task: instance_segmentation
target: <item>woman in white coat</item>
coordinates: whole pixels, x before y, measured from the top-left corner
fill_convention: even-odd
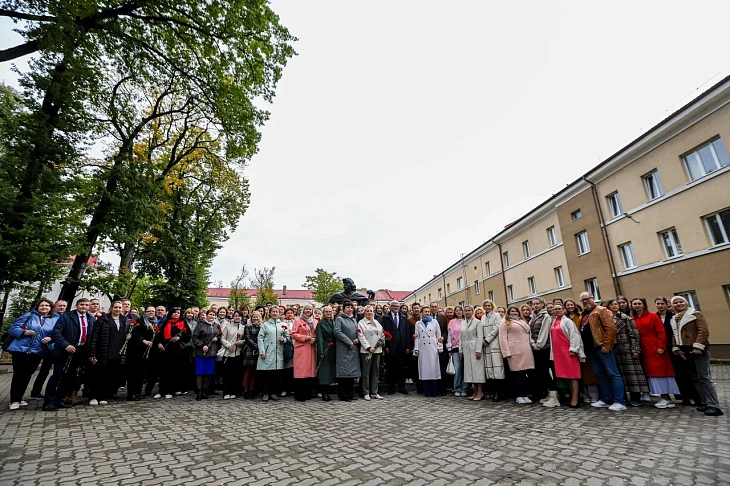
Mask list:
[[[432,317],[429,307],[423,306],[421,313],[421,319],[416,322],[415,329],[414,356],[418,357],[418,370],[425,397],[439,397],[438,383],[441,378],[439,359],[439,354],[443,352],[443,340],[438,321]]]
[[[496,307],[491,300],[488,299],[483,302],[482,307],[485,313],[481,318],[481,322],[484,347],[483,351],[485,371],[485,377],[487,381],[494,393],[492,401],[497,402],[503,398],[503,386],[505,377],[504,360],[501,351],[499,340],[499,328],[501,320],[500,316],[496,311]]]
[[[483,328],[480,321],[473,316],[473,306],[464,306],[465,319],[461,328],[460,342],[461,346],[460,351],[460,356],[463,360],[464,374],[464,383],[473,383],[474,389],[474,394],[470,399],[480,401],[483,395],[482,386],[486,382],[485,369],[482,359]]]

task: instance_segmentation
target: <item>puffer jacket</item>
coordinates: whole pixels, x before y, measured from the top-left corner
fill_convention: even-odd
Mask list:
[[[8,352],[24,353],[45,356],[48,351],[48,346],[40,342],[46,337],[50,337],[52,331],[58,319],[55,315],[51,315],[43,317],[34,309],[22,315],[12,324],[8,331],[9,335],[15,338],[8,348]],[[36,331],[36,335],[26,336],[24,334],[26,330]]]

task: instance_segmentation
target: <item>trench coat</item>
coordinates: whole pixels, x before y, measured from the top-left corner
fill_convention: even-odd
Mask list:
[[[483,356],[478,361],[476,358],[476,352],[481,353],[484,336],[481,321],[473,317],[470,319],[465,319],[462,324],[460,336],[460,354],[463,354],[464,383],[486,383],[486,378],[485,367],[483,363]]]
[[[317,373],[319,384],[324,385],[329,385],[335,383],[336,379],[335,366],[335,347],[334,324],[332,320],[324,318],[318,322],[315,330],[316,336],[316,343],[319,369]],[[332,346],[328,345],[332,342]]]
[[[529,324],[521,320],[513,320],[508,327],[506,320],[502,320],[500,324],[499,339],[501,352],[504,357],[508,359],[508,363],[511,371],[521,371],[534,369],[534,359],[532,349],[534,343],[531,337],[531,332]]]
[[[278,319],[270,319],[261,326],[257,339],[259,352],[259,358],[257,364],[257,369],[267,371],[276,370],[280,370],[284,368],[283,350],[283,344],[279,340],[280,336],[286,338],[289,332],[288,326]],[[262,358],[265,353],[266,359]]]
[[[613,316],[617,332],[616,339],[616,343],[614,347],[617,364],[620,373],[623,379],[625,391],[631,393],[650,393],[648,383],[639,357],[634,360],[633,353],[641,353],[640,338],[639,333],[632,318],[622,312],[619,312]]]
[[[357,337],[357,322],[355,317],[348,317],[345,313],[340,313],[334,323],[334,335],[336,342],[336,378],[356,378],[360,377],[359,346],[355,346],[350,350],[350,346]]]
[[[413,351],[418,353],[418,371],[420,380],[441,380],[439,357],[439,345],[438,341],[441,337],[441,333],[440,326],[437,320],[433,319],[429,322],[425,323],[421,320],[415,324],[415,331],[416,337]],[[440,348],[443,350],[443,343]]]
[[[485,367],[486,379],[505,379],[504,362],[499,342],[499,327],[501,319],[500,315],[493,311],[491,311],[482,317],[481,322],[484,343],[482,359]]]
[[[643,315],[634,317],[634,321],[639,332],[640,338],[641,354],[640,356],[646,377],[674,377],[674,371],[668,353],[672,351],[665,349],[667,341],[664,325],[660,318],[654,313],[644,311]],[[662,348],[665,352],[660,355],[657,351]]]
[[[294,321],[291,336],[294,341],[294,378],[312,378],[316,376],[316,332],[317,320],[313,319],[312,324],[308,324],[303,318],[299,318]],[[315,338],[315,344],[306,341],[309,338]]]

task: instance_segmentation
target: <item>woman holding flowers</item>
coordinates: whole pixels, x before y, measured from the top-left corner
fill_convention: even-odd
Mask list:
[[[385,336],[382,326],[379,321],[375,319],[375,313],[374,308],[370,305],[364,306],[364,318],[359,321],[358,326],[358,333],[357,337],[360,342],[360,363],[362,372],[361,381],[363,391],[364,399],[369,401],[371,398],[380,399],[384,398],[378,394],[378,390],[380,359],[385,341]]]
[[[279,318],[280,314],[280,309],[276,306],[272,306],[269,312],[270,318],[262,325],[257,338],[259,356],[257,367],[262,384],[263,401],[278,400],[277,392],[280,385],[281,373],[284,368],[283,348],[283,344],[288,337],[289,329]]]
[[[196,400],[209,398],[207,392],[211,379],[214,375],[218,349],[220,345],[220,338],[222,334],[222,330],[216,321],[216,311],[209,309],[206,315],[206,319],[198,323],[196,330],[192,337],[192,341],[194,346],[195,360],[195,370],[197,390],[197,395]]]
[[[232,320],[228,322],[222,327],[221,344],[224,349],[223,358],[223,379],[224,395],[223,399],[235,399],[237,394],[239,394],[243,378],[242,356],[243,352],[245,325],[243,321],[243,315],[241,311],[235,310],[232,316]]]
[[[295,400],[301,402],[311,398],[312,391],[314,388],[313,380],[316,375],[316,330],[317,322],[313,317],[313,306],[308,304],[303,307],[303,311],[301,317],[295,319],[291,332],[291,336],[294,341],[293,375],[295,390]]]
[[[127,348],[127,401],[138,401],[143,397],[142,390],[148,360],[153,342],[154,334],[153,324],[149,320],[150,313],[154,318],[154,307],[150,306],[138,320],[130,319],[131,335]]]
[[[429,307],[424,306],[421,311],[421,319],[416,323],[415,330],[416,337],[414,341],[414,354],[418,359],[418,368],[419,378],[422,384],[425,397],[439,397],[438,383],[441,378],[439,360],[439,356],[443,351],[443,340],[438,322],[431,316],[431,312]]]
[[[243,371],[243,387],[244,399],[250,399],[254,398],[256,373],[257,364],[259,359],[258,338],[262,323],[261,313],[258,310],[251,313],[250,318],[245,326],[244,331]]]
[[[334,312],[333,308],[329,306],[325,306],[322,310],[323,318],[318,322],[315,330],[318,361],[316,372],[318,378],[323,401],[330,401],[329,390],[329,386],[336,381],[335,374],[334,325],[333,316]]]
[[[342,305],[342,310],[340,314],[334,322],[334,334],[336,341],[336,376],[338,384],[338,397],[340,401],[352,401],[354,397],[353,391],[354,379],[360,376],[360,370],[357,345],[360,343],[357,337],[358,330],[357,323],[353,315],[355,311],[355,306],[353,302],[349,300],[345,300]]]

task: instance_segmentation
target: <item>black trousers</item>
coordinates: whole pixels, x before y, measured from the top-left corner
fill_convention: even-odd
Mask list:
[[[351,401],[354,397],[354,378],[337,378],[338,388],[338,396],[339,400],[344,401]]]
[[[281,375],[281,370],[257,370],[257,381],[261,383],[262,394],[266,396],[278,393],[280,385]]]
[[[453,386],[453,375],[448,375],[446,372],[446,367],[448,366],[449,358],[449,353],[445,352],[439,353],[439,362],[441,377],[438,388],[441,395],[445,395],[447,393],[449,386]]]
[[[242,359],[241,355],[236,357],[223,357],[223,387],[224,395],[240,395],[243,381],[243,370]]]
[[[31,395],[36,395],[41,394],[44,384],[49,375],[51,370],[53,367],[53,357],[50,355],[48,355],[42,359],[40,370],[34,381],[33,386],[31,390]]]
[[[535,363],[535,368],[532,374],[532,379],[533,397],[538,400],[547,396],[549,391],[556,390],[554,377],[554,370],[551,376],[551,370],[553,365],[550,359],[550,347],[537,351],[533,351],[533,355]]]
[[[74,354],[53,358],[53,373],[46,386],[45,395],[45,403],[58,405],[68,392],[77,391],[80,389],[80,383],[79,374],[86,369],[87,362],[87,352],[84,346],[79,346]],[[89,379],[89,370],[86,373],[85,395],[87,390],[91,390],[93,386]]]
[[[293,378],[295,388],[294,395],[295,399],[299,401],[304,401],[310,399],[315,385],[315,378]]]
[[[162,395],[171,395],[178,391],[182,392],[187,390],[187,376],[186,371],[188,367],[189,356],[185,355],[179,356],[174,355],[166,356],[162,355],[158,359],[159,369],[158,367],[160,385],[159,386],[159,393]]]
[[[407,360],[410,360],[410,356],[402,352],[396,353],[391,352],[386,354],[385,355],[389,392],[395,391],[396,386],[400,389],[405,388],[405,381]]]
[[[17,402],[21,401],[32,376],[42,359],[41,355],[30,354],[22,352],[12,352],[13,375],[11,383],[10,394],[10,399],[11,403]]]
[[[127,374],[127,396],[136,395],[141,396],[144,379],[146,371],[146,364],[147,360],[139,356],[128,356],[126,366],[125,366]]]
[[[100,401],[106,401],[115,395],[119,387],[122,371],[121,359],[107,360],[105,366],[94,365],[90,368],[91,374],[91,386],[90,399],[96,399]]]

